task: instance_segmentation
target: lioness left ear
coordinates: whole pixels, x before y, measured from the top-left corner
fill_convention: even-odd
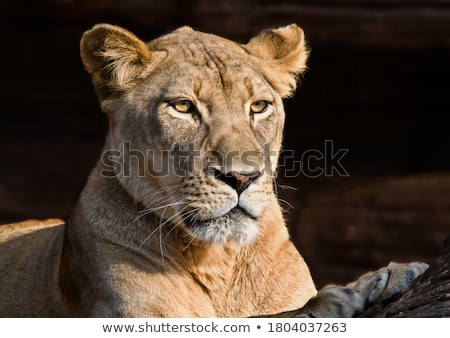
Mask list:
[[[295,24],[293,24],[276,29],[263,31],[258,35],[250,40],[247,44],[243,46],[249,53],[257,58],[259,66],[261,72],[274,89],[279,93],[282,98],[291,96],[297,87],[298,76],[305,71],[309,52],[305,40],[303,30]]]

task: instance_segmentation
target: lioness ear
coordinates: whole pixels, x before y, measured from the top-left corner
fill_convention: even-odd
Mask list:
[[[119,27],[107,24],[99,24],[84,33],[81,40],[80,47],[81,57],[86,69],[91,75],[98,94],[102,100],[117,91],[123,90],[129,87],[130,83],[140,77],[142,72],[150,62],[155,62],[158,57],[152,57],[151,52],[147,49],[146,44],[129,31]]]
[[[305,40],[303,30],[295,24],[292,24],[287,26],[276,29],[264,31],[249,41],[244,47],[248,52],[259,59],[260,70],[269,82],[282,98],[292,95],[296,88],[298,76],[306,69],[306,63],[309,53]]]

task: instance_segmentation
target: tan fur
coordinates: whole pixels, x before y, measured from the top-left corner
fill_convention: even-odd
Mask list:
[[[44,221],[32,220],[19,223],[0,226],[0,317],[27,317],[70,316],[58,284],[58,279],[64,233],[64,221],[56,219],[51,219]]]
[[[91,75],[103,111],[109,116],[110,126],[103,154],[82,192],[66,225],[14,225],[1,228],[0,268],[9,271],[5,283],[3,274],[0,281],[0,295],[9,299],[0,303],[0,316],[68,316],[177,317],[250,316],[292,310],[302,306],[317,293],[308,268],[290,240],[273,187],[273,176],[281,144],[284,121],[282,99],[292,94],[299,74],[304,70],[308,53],[302,30],[294,25],[266,31],[243,45],[184,27],[146,44],[125,29],[109,25],[98,25],[82,36],[81,55],[86,69]],[[255,170],[260,175],[242,191],[236,192],[231,181],[217,174],[233,172],[242,180]],[[259,100],[269,103],[262,113],[250,113],[251,104]],[[186,99],[196,108],[188,113],[178,111],[175,107],[184,107]],[[216,155],[230,155],[236,155],[226,159]],[[34,286],[47,285],[49,289]]]

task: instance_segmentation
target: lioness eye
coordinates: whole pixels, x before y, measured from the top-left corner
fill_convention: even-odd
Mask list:
[[[187,100],[182,100],[175,102],[173,105],[176,110],[181,113],[190,113],[192,112],[193,104],[191,101]]]
[[[264,100],[260,100],[252,103],[250,107],[252,113],[261,113],[265,111],[268,108],[269,104],[270,103]]]

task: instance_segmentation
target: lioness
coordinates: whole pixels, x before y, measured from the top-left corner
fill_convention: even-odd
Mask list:
[[[244,45],[184,27],[146,44],[124,29],[102,23],[86,32],[81,39],[81,56],[86,69],[91,75],[102,109],[108,116],[110,123],[103,154],[89,178],[65,226],[57,221],[33,222],[3,226],[0,238],[0,316],[188,317],[233,317],[266,315],[299,309],[294,315],[309,316],[351,316],[363,312],[369,303],[381,302],[408,288],[412,280],[427,267],[423,264],[391,264],[344,287],[330,286],[317,293],[307,265],[290,240],[274,188],[274,174],[283,134],[284,114],[282,99],[292,94],[296,87],[298,75],[304,71],[308,54],[302,29],[295,25],[264,31]]]

